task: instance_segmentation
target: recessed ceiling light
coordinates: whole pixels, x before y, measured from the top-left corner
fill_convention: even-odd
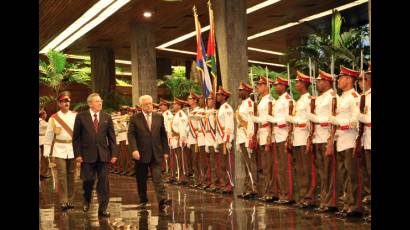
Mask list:
[[[152,16],[152,13],[148,11],[145,11],[143,14],[144,17],[149,18]]]

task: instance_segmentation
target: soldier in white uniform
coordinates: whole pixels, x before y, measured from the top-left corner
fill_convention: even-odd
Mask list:
[[[254,114],[254,102],[250,99],[250,95],[253,91],[252,86],[241,82],[239,88],[239,97],[242,101],[235,113],[235,116],[237,120],[237,127],[236,144],[240,150],[241,154],[241,158],[244,166],[245,175],[244,186],[244,192],[237,197],[247,199],[253,198],[257,195],[256,174],[256,154],[253,150],[253,148],[256,144],[253,139],[254,133],[254,122],[252,121],[252,117]]]
[[[277,169],[275,151],[273,151],[272,144],[274,141],[272,134],[271,126],[268,121],[269,110],[273,111],[275,101],[270,94],[270,87],[273,83],[273,81],[266,77],[262,76],[259,80],[257,86],[257,91],[261,96],[260,100],[257,107],[257,114],[252,115],[252,121],[259,124],[257,134],[258,154],[258,158],[261,158],[262,166],[262,171],[264,182],[262,185],[262,191],[259,192],[260,198],[258,198],[262,201],[269,202],[274,201],[278,199],[278,192]]]
[[[313,143],[312,153],[315,158],[315,171],[319,173],[320,177],[320,182],[316,182],[320,185],[320,207],[315,211],[324,212],[333,212],[337,211],[336,180],[336,158],[335,154],[329,156],[325,154],[327,143],[330,133],[330,127],[329,118],[332,113],[332,98],[338,95],[332,90],[332,83],[335,79],[332,75],[319,69],[319,74],[317,78],[317,89],[320,94],[315,101],[315,108],[314,113],[308,113],[308,118],[314,125],[314,130],[312,143]],[[313,183],[309,193],[316,197],[316,187]]]
[[[292,165],[291,161],[292,161],[291,154],[286,151],[285,146],[289,131],[289,127],[286,121],[286,117],[289,113],[289,105],[290,101],[294,102],[290,95],[286,92],[288,88],[289,84],[287,79],[277,76],[275,83],[274,81],[275,90],[279,97],[276,101],[273,112],[273,116],[268,115],[267,117],[269,122],[273,123],[274,128],[273,131],[273,138],[276,143],[276,150],[278,166],[278,173],[279,195],[279,199],[278,203],[287,204],[293,203],[293,184]]]
[[[217,126],[215,117],[217,112],[215,108],[216,101],[215,98],[215,94],[210,94],[207,99],[207,108],[205,118],[205,129],[206,133],[205,138],[205,145],[206,145],[205,149],[209,157],[209,170],[210,168],[209,175],[210,185],[207,191],[213,192],[217,191],[217,188],[219,180],[217,157],[216,148],[217,150],[217,132],[216,128]]]
[[[187,143],[189,147],[188,160],[188,168],[192,169],[193,175],[193,179],[191,183],[190,187],[195,188],[199,188],[203,187],[204,177],[204,173],[201,166],[201,154],[205,154],[205,131],[201,125],[201,118],[205,113],[204,109],[199,107],[198,104],[201,97],[193,92],[191,91],[187,99],[187,103],[188,103],[190,107],[188,111],[188,124],[187,128],[188,136]]]
[[[232,175],[233,165],[233,159],[231,155],[232,142],[234,138],[234,113],[232,108],[227,101],[231,93],[220,86],[216,94],[217,96],[217,100],[221,105],[218,111],[217,118],[217,128],[218,132],[217,136],[218,150],[220,156],[221,162],[220,169],[221,175],[220,182],[220,193],[227,193],[232,194],[233,191],[234,179]]]
[[[354,152],[355,143],[358,132],[359,104],[359,96],[353,87],[356,80],[360,73],[359,71],[355,71],[341,66],[338,82],[338,87],[344,91],[337,102],[336,116],[332,116],[328,119],[332,124],[337,126],[336,137],[336,147],[337,153],[338,171],[343,168],[347,171],[347,177],[343,179],[347,180],[347,196],[344,202],[344,206],[342,211],[337,214],[343,217],[362,217],[362,203],[361,192],[362,194],[360,179],[359,156],[355,155]]]
[[[52,156],[57,168],[58,188],[59,198],[62,210],[65,211],[70,208],[74,208],[73,204],[74,198],[74,183],[75,163],[72,142],[73,130],[76,113],[69,110],[70,106],[70,94],[68,91],[64,91],[57,97],[60,110],[50,117],[45,136],[44,147],[44,156],[48,157]],[[52,145],[53,141],[55,145]]]
[[[182,110],[183,106],[186,105],[186,101],[181,100],[175,97],[174,98],[174,102],[173,106],[174,114],[171,124],[171,136],[170,140],[172,153],[174,153],[175,167],[171,169],[171,176],[177,179],[177,184],[187,184],[187,177],[188,173],[186,163],[183,154],[185,154],[183,150],[186,146],[187,142],[187,128],[188,119],[186,115]]]
[[[42,110],[39,111],[39,179],[40,181],[41,170],[42,168],[41,161],[44,151],[44,145],[45,135],[48,123],[46,122],[47,115],[46,111],[42,109]]]
[[[370,204],[371,200],[371,72],[370,65],[368,70],[363,77],[359,81],[359,85],[362,90],[365,89],[364,96],[365,94],[365,103],[364,112],[359,114],[359,120],[364,126],[364,130],[362,138],[362,147],[364,151],[362,153],[362,174],[364,175],[363,180],[363,186],[367,195],[363,200],[363,204]],[[371,221],[371,215],[365,218],[367,221]],[[363,78],[364,76],[364,86],[363,83]]]
[[[308,193],[309,192],[312,180],[312,159],[310,155],[306,153],[306,149],[307,139],[309,134],[307,114],[310,112],[310,95],[308,91],[310,83],[310,77],[305,75],[297,70],[297,76],[295,86],[296,91],[300,92],[300,97],[297,101],[294,107],[294,116],[286,115],[286,121],[293,125],[292,150],[293,162],[295,162],[294,168],[295,174],[295,180],[298,186],[294,191],[296,204],[300,207],[306,207],[311,205],[314,198],[313,195]]]
[[[170,143],[171,135],[172,137],[171,130],[171,125],[173,117],[172,113],[169,109],[169,102],[163,99],[160,99],[159,108],[164,118],[164,124],[166,132],[167,132],[168,142],[169,147],[171,146]],[[166,182],[174,182],[176,177],[172,177],[172,176],[170,172],[172,165],[171,163],[175,160],[174,154],[172,153],[171,149],[169,149],[164,151],[169,152],[169,159],[167,160],[164,159],[165,172],[164,174]]]
[[[128,106],[121,106],[120,111],[120,115],[116,120],[116,122],[112,121],[115,123],[114,128],[117,126],[118,130],[117,139],[117,146],[120,152],[119,157],[117,161],[118,169],[114,172],[124,176],[128,171],[131,159],[130,158],[130,154],[128,151],[128,141],[127,137],[128,127],[128,123],[129,117],[126,113]],[[136,170],[131,170],[134,171]]]

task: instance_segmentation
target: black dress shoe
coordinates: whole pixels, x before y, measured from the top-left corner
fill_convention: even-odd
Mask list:
[[[60,205],[62,211],[67,211],[69,208],[68,203],[62,203],[61,206]]]
[[[352,212],[347,212],[346,215],[347,218],[362,218],[363,214],[362,212],[354,211],[350,211]]]
[[[73,203],[72,202],[68,202],[67,205],[69,209],[73,209],[74,207]]]
[[[110,217],[110,213],[104,210],[105,211],[98,211],[98,216],[101,217]]]
[[[89,204],[90,206],[89,202],[84,202],[83,205],[83,211],[86,212],[89,210]]]

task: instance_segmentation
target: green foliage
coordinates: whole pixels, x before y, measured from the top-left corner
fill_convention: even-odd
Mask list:
[[[177,66],[178,67],[173,67],[173,71],[171,75],[168,75],[164,76],[164,80],[157,80],[157,86],[165,86],[171,89],[171,97],[185,98],[189,93],[191,89],[192,90],[196,93],[198,94],[202,94],[201,86],[192,80],[190,80],[186,79],[185,74],[185,67]]]
[[[131,87],[132,85],[127,82],[128,81],[122,80],[117,78],[116,81],[116,85],[119,86],[126,86]]]
[[[338,11],[334,11],[331,23],[331,34],[327,34],[314,27],[315,33],[309,35],[307,39],[301,42],[301,46],[294,47],[289,49],[286,55],[281,58],[282,62],[289,63],[292,69],[296,69],[306,74],[309,74],[309,58],[311,58],[316,70],[320,69],[330,73],[330,64],[331,56],[334,55],[335,67],[335,74],[337,74],[339,70],[339,66],[343,65],[349,68],[358,69],[360,66],[360,53],[363,48],[364,54],[364,67],[370,58],[370,47],[367,42],[369,39],[369,26],[367,25],[361,26],[357,28],[350,28],[341,33],[343,19]]]
[[[52,88],[53,92],[53,97],[56,99],[61,90],[62,90],[69,84],[73,82],[90,86],[91,78],[90,79],[91,70],[89,67],[85,66],[83,62],[72,63],[68,63],[65,55],[61,52],[51,50],[47,53],[48,63],[39,59],[39,82]]]
[[[39,108],[43,108],[47,106],[49,104],[56,101],[56,98],[52,96],[42,96],[40,97],[39,98]]]

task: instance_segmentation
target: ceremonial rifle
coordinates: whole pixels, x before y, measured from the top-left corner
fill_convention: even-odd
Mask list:
[[[312,84],[312,95],[310,103],[310,112],[313,114],[315,114],[315,102],[317,94],[316,89],[316,80],[314,74],[312,79],[312,75],[311,60],[309,57],[309,76],[311,80]],[[315,130],[315,123],[311,121],[310,122],[310,127],[309,134],[307,140],[306,150],[306,154],[310,153],[312,148],[312,143],[313,137]]]
[[[286,144],[286,148],[289,154],[293,153],[292,152],[293,143],[293,129],[294,127],[292,123],[289,123],[289,127],[287,139]],[[293,116],[294,105],[293,102],[293,94],[291,86],[290,72],[289,65],[288,63],[287,68],[288,79],[289,85],[289,89],[291,97],[290,101],[289,102],[289,109],[288,114],[289,116]]]
[[[361,51],[360,75],[361,74],[363,83],[362,94],[360,98],[360,113],[364,113],[365,105],[365,94],[366,90],[365,85],[365,81],[363,67],[363,48]],[[360,122],[359,123],[359,132],[356,140],[354,153],[355,153],[356,156],[360,156],[362,148],[361,149],[362,138],[364,131],[364,123]]]
[[[329,136],[325,154],[327,156],[333,155],[334,153],[334,143],[336,130],[337,126],[332,124],[331,127],[330,135]],[[332,99],[332,116],[336,116],[337,103],[335,81],[334,76],[334,59],[332,54],[331,59],[331,73],[334,83],[333,85],[334,95]]]

